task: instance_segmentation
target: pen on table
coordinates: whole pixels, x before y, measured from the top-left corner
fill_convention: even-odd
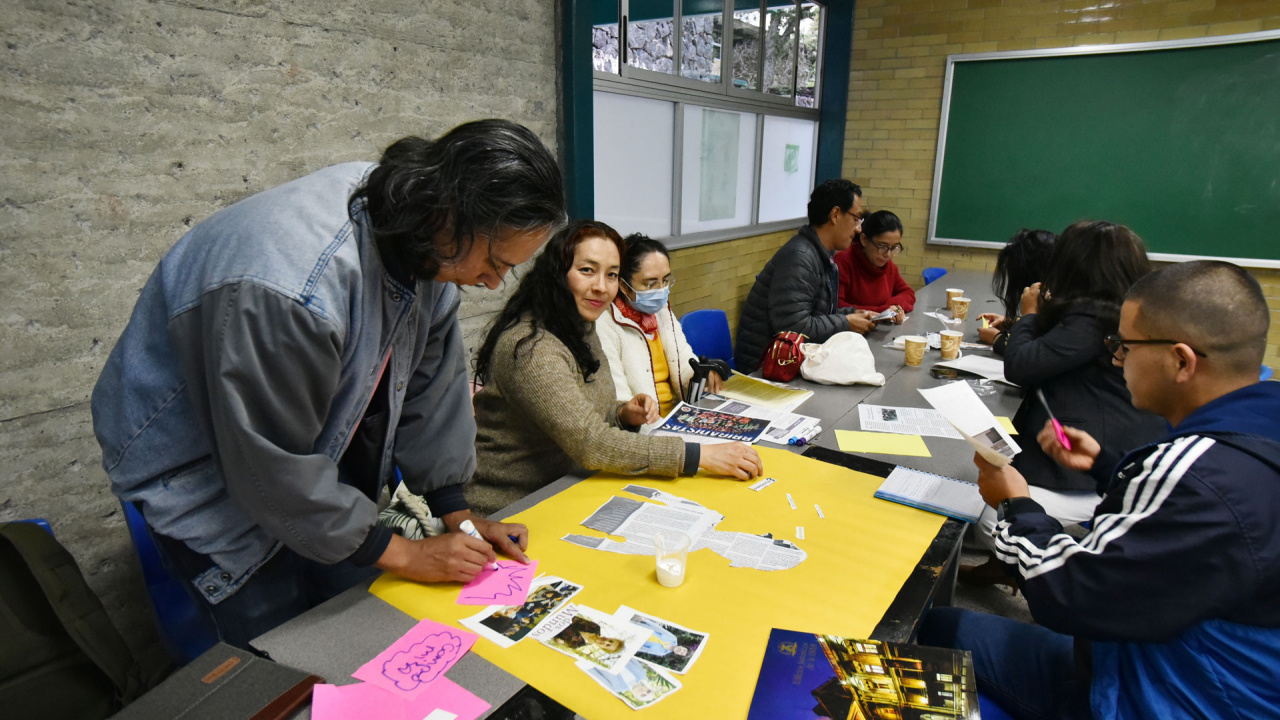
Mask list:
[[[1046,399],[1041,389],[1037,388],[1036,393],[1038,399],[1047,412],[1059,443],[1068,451],[1072,450],[1072,446],[1060,422],[1058,421],[1049,407]]]
[[[787,443],[788,445],[803,446],[809,442],[821,432],[821,426],[815,426],[810,432],[791,437]]]
[[[483,540],[483,538],[470,520],[463,520],[459,525],[459,530],[475,538]],[[497,570],[498,566],[496,562],[486,564],[485,569],[487,570]]]

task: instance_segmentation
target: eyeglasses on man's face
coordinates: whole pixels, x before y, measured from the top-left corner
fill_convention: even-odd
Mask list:
[[[1104,339],[1104,343],[1110,355],[1118,361],[1123,362],[1129,351],[1131,346],[1142,345],[1171,345],[1182,344],[1187,346],[1196,356],[1207,357],[1206,353],[1200,351],[1180,340],[1158,339],[1126,339],[1117,334],[1108,336]]]

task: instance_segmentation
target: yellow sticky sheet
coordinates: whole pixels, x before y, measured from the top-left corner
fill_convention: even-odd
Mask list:
[[[779,449],[759,448],[766,475],[778,481],[756,493],[745,482],[702,476],[674,479],[598,474],[510,519],[530,526],[530,556],[539,560],[539,570],[584,586],[572,601],[611,614],[622,604],[710,635],[704,652],[686,675],[676,675],[684,687],[662,700],[657,717],[745,718],[771,627],[867,638],[944,522],[939,515],[872,498],[883,479],[803,457]],[[729,561],[706,548],[690,554],[685,584],[667,589],[657,583],[653,557],[600,552],[560,540],[566,533],[601,535],[579,524],[613,495],[642,500],[620,489],[629,484],[646,485],[689,499],[725,515],[716,530],[764,534],[792,541],[807,553],[807,559],[788,571],[767,571],[729,567]],[[591,720],[635,718],[635,712],[574,666],[572,659],[527,638],[506,650],[481,637],[471,650]],[[457,605],[458,584],[422,585],[386,573],[375,582],[370,592],[412,616],[452,624],[484,608]],[[805,540],[795,540],[795,526],[803,526]],[[790,509],[785,494],[793,496],[797,510]],[[826,519],[819,519],[813,504],[820,505]]]
[[[837,429],[835,432],[838,445],[843,452],[868,453],[922,457],[932,457],[926,445],[922,436],[891,433],[842,430]]]
[[[1017,435],[1018,433],[1009,417],[1003,416],[995,416],[997,420],[1006,432],[1011,435]]]

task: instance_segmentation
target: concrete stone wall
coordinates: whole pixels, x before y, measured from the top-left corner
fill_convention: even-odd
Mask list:
[[[466,120],[498,116],[527,124],[554,149],[558,89],[555,5],[549,0],[381,0],[373,3],[273,0],[13,0],[5,3],[0,58],[0,172],[3,200],[0,210],[0,520],[47,517],[137,651],[154,661],[160,660],[134,555],[118,506],[110,492],[90,423],[88,397],[107,354],[126,323],[137,293],[163,253],[194,223],[246,196],[339,161],[376,160],[382,148],[405,134],[434,136]],[[470,344],[503,295],[468,290],[463,312]]]
[[[895,260],[910,283],[919,283],[923,267],[993,270],[995,250],[925,246],[946,58],[948,54],[1002,51],[1182,39],[1280,29],[1280,3],[1262,0],[1117,0],[1103,4],[1084,0],[859,0],[855,12],[852,61],[843,173],[866,187],[870,208],[894,210],[903,220],[905,231],[903,241],[909,250]],[[1266,362],[1273,367],[1280,363],[1280,270],[1255,269],[1273,313]]]

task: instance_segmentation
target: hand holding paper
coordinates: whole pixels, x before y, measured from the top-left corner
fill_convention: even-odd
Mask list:
[[[979,471],[978,484],[980,494],[987,505],[995,508],[1005,499],[1017,497],[1030,497],[1028,485],[1024,477],[1009,465],[997,466],[987,462],[981,453],[975,453],[974,462]]]

